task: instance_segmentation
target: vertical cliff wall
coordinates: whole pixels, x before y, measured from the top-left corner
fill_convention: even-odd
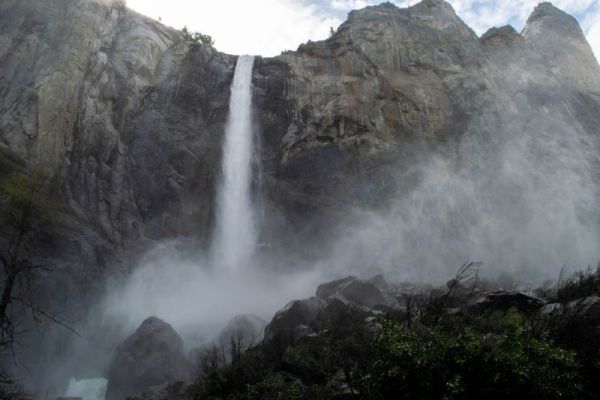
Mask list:
[[[566,149],[555,169],[573,172],[568,156],[586,161],[581,174],[558,176],[557,182],[575,180],[591,202],[598,190],[588,183],[597,178],[592,167],[598,165],[598,127],[600,123],[600,69],[575,19],[546,3],[536,7],[522,34],[509,27],[495,28],[479,38],[457,16],[450,5],[440,0],[427,0],[402,10],[389,3],[354,11],[329,40],[308,43],[274,58],[257,60],[254,76],[255,121],[260,142],[257,158],[262,168],[254,187],[266,209],[261,241],[266,248],[300,252],[308,248],[325,248],[348,223],[349,211],[384,208],[409,195],[423,180],[433,159],[442,158],[447,172],[501,170],[507,166],[506,145],[535,149],[529,156],[528,172],[547,159],[557,158],[557,149]],[[33,168],[44,169],[55,177],[69,210],[38,250],[81,271],[100,271],[162,239],[181,236],[199,238],[200,247],[211,234],[215,191],[231,80],[236,58],[185,40],[181,33],[128,10],[121,1],[67,0],[5,0],[0,7],[0,138],[3,148],[17,154]],[[489,173],[481,174],[476,186],[495,185]],[[584,214],[593,220],[597,214],[586,205]],[[529,173],[527,182],[535,181],[535,172]],[[511,191],[507,182],[498,191]]]
[[[207,46],[186,41],[181,33],[126,9],[122,1],[22,0],[2,2],[0,22],[0,138],[2,146],[27,162],[32,169],[40,169],[56,179],[69,210],[47,240],[56,240],[56,246],[48,245],[45,257],[69,259],[75,268],[93,270],[115,266],[124,251],[139,249],[158,239],[183,235],[208,237],[211,224],[215,179],[220,161],[220,151],[235,57],[224,55]]]

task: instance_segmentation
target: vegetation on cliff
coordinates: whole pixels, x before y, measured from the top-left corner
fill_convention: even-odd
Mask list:
[[[57,312],[49,310],[46,284],[47,275],[53,271],[52,266],[40,262],[35,256],[35,237],[48,226],[54,224],[57,213],[62,208],[62,202],[57,200],[52,179],[43,173],[26,169],[25,164],[16,154],[0,147],[0,224],[2,228],[2,237],[0,237],[0,279],[2,286],[0,293],[0,357],[12,358],[12,362],[17,363],[16,345],[22,345],[27,334],[46,323],[56,323],[74,332]],[[16,379],[8,374],[0,366],[0,399],[15,399],[28,398],[24,390]]]

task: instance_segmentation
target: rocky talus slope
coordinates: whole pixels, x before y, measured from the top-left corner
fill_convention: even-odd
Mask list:
[[[245,347],[242,342],[256,336],[255,325],[246,323],[253,317],[241,316],[233,319],[220,335],[220,340],[191,352],[195,368],[189,369],[190,363],[181,354],[181,340],[169,325],[155,318],[150,318],[116,350],[111,363],[107,399],[119,400],[126,393],[133,398],[150,399],[232,398],[301,399],[317,398],[348,399],[392,398],[384,395],[386,385],[401,393],[397,387],[410,372],[402,372],[402,366],[387,371],[389,382],[373,377],[384,362],[372,353],[373,347],[383,342],[387,331],[392,325],[405,335],[394,338],[399,342],[411,338],[414,342],[406,348],[394,341],[388,352],[403,349],[427,382],[432,379],[430,371],[439,366],[441,375],[456,367],[468,376],[474,373],[472,363],[481,362],[489,368],[495,368],[488,353],[497,351],[501,367],[493,381],[475,383],[486,376],[461,379],[464,391],[478,393],[477,384],[486,390],[506,377],[515,365],[514,360],[507,357],[512,346],[518,346],[522,341],[503,325],[508,321],[519,324],[519,332],[534,341],[552,339],[546,345],[566,348],[575,352],[585,367],[577,372],[593,378],[595,366],[586,357],[597,360],[597,344],[600,340],[600,299],[597,294],[600,271],[580,275],[579,280],[568,280],[556,290],[545,288],[519,290],[492,282],[473,280],[469,274],[448,281],[446,287],[435,288],[407,283],[390,283],[380,275],[367,280],[352,276],[321,284],[313,297],[293,301],[277,312],[264,330],[264,337]],[[477,356],[468,362],[453,364],[453,360],[461,359],[462,339],[471,337],[476,332],[482,335],[482,343],[469,347]],[[435,334],[451,336],[457,329],[460,340],[448,348],[448,359],[436,358],[446,342],[436,342]],[[526,391],[537,394],[557,376],[540,376],[535,388],[524,385],[514,393]],[[595,382],[585,382],[586,388],[579,398],[595,394]],[[546,360],[532,356],[533,368],[547,369]],[[509,349],[496,344],[495,334],[508,339]],[[418,338],[427,338],[425,354],[420,354]],[[564,392],[575,383],[558,381],[558,388]],[[185,375],[185,370],[193,372],[194,380]],[[500,386],[496,390],[503,393],[511,390]],[[429,387],[423,393],[439,390]],[[528,358],[526,351],[517,356]],[[406,398],[418,398],[411,392]],[[556,372],[569,373],[559,367]],[[408,385],[416,384],[408,378]],[[232,343],[243,347],[232,348]],[[548,364],[560,362],[558,358]]]

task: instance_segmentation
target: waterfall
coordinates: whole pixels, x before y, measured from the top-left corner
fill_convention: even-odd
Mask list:
[[[217,201],[216,228],[213,246],[213,261],[220,267],[235,271],[247,264],[254,252],[256,241],[256,231],[251,194],[253,138],[252,119],[252,73],[254,61],[254,57],[245,55],[239,57],[236,67],[231,92],[229,116],[227,121],[223,151],[221,183],[218,188]]]

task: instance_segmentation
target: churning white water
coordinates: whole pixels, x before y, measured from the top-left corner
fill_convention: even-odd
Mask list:
[[[80,398],[83,400],[104,400],[107,386],[107,379],[101,378],[79,380],[72,378],[69,382],[65,397]]]
[[[213,255],[216,265],[234,271],[239,270],[252,256],[255,248],[256,238],[256,231],[251,193],[253,137],[252,122],[252,75],[254,60],[253,56],[242,55],[238,59],[231,91],[229,115],[226,128],[222,164],[222,181],[218,188],[217,203],[216,228],[213,246]]]

